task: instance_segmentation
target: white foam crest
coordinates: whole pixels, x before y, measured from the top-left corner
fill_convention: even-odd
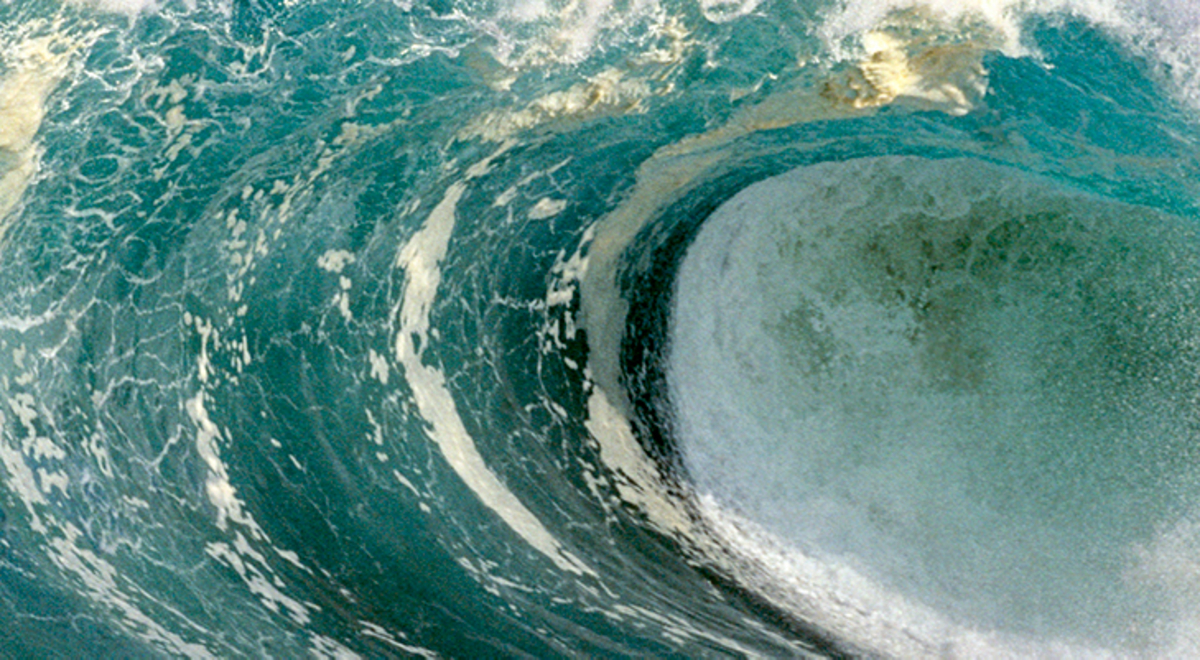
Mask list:
[[[1154,59],[1165,69],[1165,75],[1175,87],[1177,95],[1192,108],[1200,108],[1200,5],[1190,0],[1153,0],[1134,11],[1134,19],[1121,24],[1114,24],[1118,33]]]
[[[612,0],[524,0],[504,8],[490,17],[464,16],[459,17],[476,32],[487,35],[497,43],[488,49],[502,70],[498,71],[489,63],[473,62],[494,88],[508,88],[518,72],[562,64],[577,64],[613,46],[632,52],[645,51],[631,59],[637,64],[675,51],[683,34],[680,17],[660,4],[658,0],[635,0],[619,4]],[[729,0],[733,2],[750,3],[758,0]]]
[[[753,13],[759,6],[761,0],[698,0],[704,17],[711,22],[720,23],[728,22]]]
[[[1194,107],[1200,107],[1200,5],[1191,0],[1147,0],[1136,2],[1125,0],[844,0],[825,16],[816,32],[835,56],[841,59],[858,59],[865,50],[863,38],[883,26],[900,22],[926,30],[938,26],[955,29],[968,38],[981,35],[994,41],[993,46],[1008,56],[1016,57],[1036,54],[1036,44],[1031,44],[1022,32],[1022,24],[1031,16],[1066,16],[1081,19],[1108,32],[1137,53],[1162,67],[1166,79],[1175,87],[1174,92]]]
[[[104,11],[114,13],[120,13],[132,16],[143,12],[156,11],[159,7],[157,0],[72,0],[73,4],[88,6]]]
[[[483,22],[478,25],[501,41],[494,53],[505,66],[541,65],[552,62],[577,62],[585,58],[594,48],[598,35],[615,21],[616,16],[625,12],[614,11],[613,0],[569,0],[565,3],[542,0],[522,0],[502,9],[496,17],[500,23]],[[545,24],[548,28],[531,42],[522,46],[515,37],[501,26],[508,21],[518,24]],[[633,3],[632,11],[636,11],[646,5],[646,1]],[[510,56],[516,51],[522,51],[516,59]]]
[[[940,23],[946,26],[985,26],[1002,37],[1003,50],[1011,55],[1025,54],[1019,43],[1021,8],[1027,3],[1019,1],[969,0],[847,0],[827,15],[816,32],[834,53],[845,60],[859,57],[862,37],[903,16],[920,19],[927,27]]]

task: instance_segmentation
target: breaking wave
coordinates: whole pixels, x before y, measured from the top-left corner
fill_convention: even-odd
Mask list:
[[[1101,0],[1005,2],[540,1],[36,0],[0,4],[0,647],[17,657],[181,657],[932,656],[1178,657],[1200,653],[1200,307],[1199,12],[1186,2]]]

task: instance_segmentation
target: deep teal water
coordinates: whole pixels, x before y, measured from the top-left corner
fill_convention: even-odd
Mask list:
[[[892,16],[892,34],[907,35],[911,58],[940,45],[979,55],[987,91],[960,111],[910,97],[854,111],[837,91],[863,58],[860,31],[830,43],[831,5],[767,1],[741,16],[728,5],[619,3],[599,9],[479,2],[196,0],[130,11],[38,0],[0,4],[0,118],[15,134],[39,96],[13,82],[23,72],[45,84],[45,114],[27,144],[0,136],[0,174],[36,155],[36,172],[0,224],[0,651],[5,657],[539,657],[914,656],[936,648],[963,658],[1063,644],[1097,656],[1200,652],[1194,626],[1197,543],[1196,348],[1191,270],[1154,274],[1176,286],[1121,289],[1117,280],[1096,283],[1104,294],[1150,308],[1170,288],[1169,323],[1130,315],[1103,354],[1122,363],[1088,374],[1128,373],[1131,350],[1147,351],[1134,377],[1167,384],[1102,404],[1119,420],[1167,409],[1169,432],[1074,438],[1068,466],[1052,472],[1069,494],[1072,470],[1111,474],[1109,496],[1146,524],[1095,544],[1122,558],[1114,603],[1145,628],[1087,638],[1088,626],[1004,616],[1004,604],[930,593],[913,564],[872,564],[863,573],[904,593],[890,612],[846,581],[827,594],[759,536],[728,534],[716,509],[766,525],[797,502],[727,489],[687,452],[670,367],[676,273],[709,214],[752,184],[801,167],[887,156],[980,161],[1130,211],[1130,222],[1170,224],[1148,252],[1189,263],[1200,181],[1188,10],[1157,3],[1137,20],[1101,20],[1100,4],[1063,11],[1011,10],[1024,52],[1000,45],[986,28]],[[754,475],[805,459],[803,446],[745,456]],[[1045,434],[1007,443],[1020,457],[1059,456]],[[803,532],[784,538],[827,567],[845,558],[807,545]],[[1090,545],[1053,570],[1090,571]],[[712,441],[736,456],[744,446],[733,437]],[[1155,485],[1126,499],[1120,488]],[[838,608],[862,601],[857,618]]]

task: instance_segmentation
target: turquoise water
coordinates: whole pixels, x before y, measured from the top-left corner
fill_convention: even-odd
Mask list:
[[[1200,654],[1200,228],[1200,13],[1183,2],[583,2],[187,0],[29,1],[0,2],[0,653],[13,658],[96,657],[1185,657]]]

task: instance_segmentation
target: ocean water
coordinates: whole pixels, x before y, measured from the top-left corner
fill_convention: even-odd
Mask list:
[[[0,656],[15,658],[949,657],[1196,657],[1200,651],[1200,14],[1190,0],[896,1],[892,0],[0,0]]]

